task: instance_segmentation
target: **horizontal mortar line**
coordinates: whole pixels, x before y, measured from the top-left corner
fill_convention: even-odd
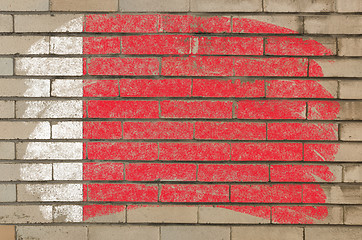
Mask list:
[[[197,32],[142,32],[133,33],[131,32],[50,32],[45,31],[41,32],[0,32],[0,36],[44,36],[42,37],[51,36],[65,36],[90,37],[113,36],[129,36],[160,35],[177,35],[200,36],[205,36],[210,37],[214,36],[225,37],[230,37],[234,36],[239,37],[253,37],[251,36],[260,37],[286,36],[291,37],[319,37],[323,38],[348,37],[362,37],[362,33],[347,34],[343,33],[339,34],[335,33],[333,34],[327,33],[323,34],[319,33],[243,33],[231,32],[227,33]]]

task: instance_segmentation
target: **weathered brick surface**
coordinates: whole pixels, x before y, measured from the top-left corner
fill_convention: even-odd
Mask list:
[[[341,81],[340,84],[339,92],[340,98],[345,99],[362,99],[362,82],[358,81],[354,81],[346,80],[345,81]]]
[[[44,206],[30,205],[26,206],[16,205],[0,205],[0,213],[1,223],[48,223],[52,222],[52,206]]]
[[[230,229],[229,227],[207,226],[193,226],[195,227],[189,226],[162,226],[161,229],[161,239],[168,240],[174,239],[175,240],[188,239],[193,240],[202,239],[204,238],[212,240],[221,239],[229,239],[230,237]]]
[[[237,1],[233,1],[223,0],[219,1],[215,0],[210,1],[206,0],[191,0],[190,4],[190,10],[194,12],[261,12],[262,10],[262,1],[260,0],[252,0],[244,1],[246,0]]]
[[[0,186],[0,202],[15,202],[16,200],[16,185],[14,184],[3,184],[1,185]]]
[[[336,10],[339,12],[347,12],[351,13],[356,12],[362,12],[362,3],[358,0],[336,0]]]
[[[17,0],[2,0],[0,4],[0,9],[3,11],[48,11],[49,9],[49,0],[32,0],[24,2],[25,1]]]
[[[300,1],[288,0],[265,0],[264,3],[264,10],[267,12],[333,12],[334,10],[335,1],[333,0],[304,0]]]
[[[50,0],[50,10],[53,11],[89,11],[110,12],[117,11],[118,9],[118,0],[107,0],[103,1],[93,0],[80,0],[75,2],[70,0]]]
[[[335,240],[340,239],[347,238],[352,240],[356,240],[361,238],[362,236],[362,231],[360,227],[307,227],[305,230],[305,235],[306,239],[314,240],[319,239],[323,240],[326,239],[337,239]]]
[[[119,3],[120,11],[125,12],[187,12],[189,9],[189,1],[185,0],[164,0],[160,1],[154,0],[119,0]]]
[[[0,58],[0,74],[3,75],[13,75],[13,59],[11,58]]]
[[[341,140],[346,141],[361,141],[362,139],[362,124],[360,123],[343,123],[345,124],[341,124]]]
[[[360,27],[360,23],[362,19],[362,17],[358,15],[352,15],[348,16],[340,15],[333,15],[329,16],[309,16],[305,17],[304,27],[305,33],[320,34],[361,34],[362,31]]]
[[[343,56],[362,56],[362,39],[360,38],[339,38],[338,41],[339,50],[338,55]]]
[[[87,228],[83,226],[21,226],[17,228],[17,239],[37,239],[41,240],[52,239],[56,240],[67,239],[72,239],[87,240]]]
[[[89,234],[89,240],[100,240],[106,238],[110,240],[114,240],[122,238],[123,239],[140,239],[159,240],[159,227],[153,226],[139,226],[133,225],[131,226],[90,226],[88,234]]]
[[[13,30],[13,17],[10,15],[2,15],[4,14],[0,15],[0,31],[3,32],[12,32]]]
[[[14,110],[15,106],[15,102],[13,101],[0,101],[0,117],[3,118],[14,118],[15,116],[15,112]]]
[[[344,219],[345,224],[352,225],[361,225],[362,221],[362,220],[360,217],[362,213],[362,207],[358,206],[346,206],[345,209],[345,215]]]
[[[232,240],[243,239],[250,240],[254,239],[267,240],[285,240],[289,239],[302,240],[303,238],[303,228],[297,227],[270,227],[250,226],[243,227],[231,227],[232,235]]]

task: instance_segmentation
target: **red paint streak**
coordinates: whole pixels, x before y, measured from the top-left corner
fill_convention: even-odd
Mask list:
[[[339,148],[339,144],[327,144],[323,143],[321,144],[305,144],[304,149],[304,161],[333,161],[335,157],[335,156],[338,152]]]
[[[83,138],[86,139],[122,139],[122,123],[120,122],[83,122]]]
[[[318,165],[271,165],[270,172],[270,180],[273,182],[315,182],[319,179],[329,182],[334,181],[336,179],[332,172],[330,171],[328,166]]]
[[[297,34],[297,32],[293,30],[268,23],[252,19],[245,18],[241,18],[233,17],[233,32],[238,33],[263,33],[284,34]]]
[[[95,217],[113,214],[116,213],[125,211],[126,207],[127,206],[117,205],[118,206],[112,205],[85,205],[87,206],[83,206],[83,221],[94,218]]]
[[[315,223],[315,219],[316,221],[325,219],[328,215],[328,207],[324,206],[314,206],[316,207],[310,206],[279,206],[275,207],[272,207],[272,223],[293,224],[311,224]]]
[[[121,53],[121,45],[120,43],[121,41],[119,37],[84,37],[83,40],[83,53],[86,54],[117,54]]]
[[[339,112],[340,106],[341,105],[337,102],[327,101],[309,101],[308,104],[308,119],[313,120],[332,120],[336,119]]]
[[[114,97],[119,96],[118,85],[118,80],[83,80],[84,84],[83,89],[83,96],[86,97]]]
[[[193,124],[186,122],[124,122],[124,139],[193,139]]]
[[[123,163],[84,163],[83,166],[83,180],[111,180],[109,181],[116,180],[122,180],[124,179],[123,172],[124,167]]]
[[[320,185],[304,184],[303,187],[303,203],[325,203],[327,198],[325,193],[323,189],[322,189]]]

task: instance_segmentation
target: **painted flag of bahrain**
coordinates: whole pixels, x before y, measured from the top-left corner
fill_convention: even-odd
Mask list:
[[[288,22],[283,26],[273,25],[273,19],[230,17],[155,14],[151,15],[98,15],[76,16],[63,22],[54,32],[79,32],[73,36],[55,36],[50,38],[51,52],[63,56],[19,58],[15,66],[28,76],[48,76],[52,81],[52,96],[59,97],[50,101],[27,101],[22,114],[24,118],[57,118],[51,127],[53,141],[37,141],[23,144],[18,150],[23,159],[52,160],[51,169],[39,167],[38,172],[53,171],[53,182],[44,184],[26,184],[19,186],[18,191],[28,192],[27,199],[37,199],[43,201],[59,201],[64,204],[55,208],[54,217],[63,221],[124,222],[127,212],[127,222],[147,221],[174,222],[188,222],[195,218],[200,223],[334,223],[330,213],[341,214],[341,208],[325,205],[329,199],[321,182],[340,181],[339,166],[325,166],[322,161],[332,161],[338,152],[338,126],[328,121],[317,120],[334,120],[339,112],[338,102],[322,100],[336,97],[331,81],[317,79],[323,76],[323,69],[311,56],[333,55],[332,51],[315,40],[292,36],[298,32],[288,28]],[[47,125],[40,121],[33,131],[33,136],[41,136]],[[39,40],[29,48],[29,53],[41,50],[45,43]],[[41,79],[31,81],[28,91],[38,91]],[[35,170],[24,167],[21,175],[27,179]],[[44,207],[43,214],[50,214]]]

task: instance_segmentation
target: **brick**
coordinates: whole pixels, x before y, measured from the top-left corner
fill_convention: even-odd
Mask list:
[[[141,36],[122,36],[122,54],[135,54],[133,55],[147,54],[168,55],[175,54],[179,55],[186,54],[190,53],[190,36],[174,35],[143,35]]]
[[[54,222],[82,222],[83,218],[83,207],[79,205],[62,205],[58,206],[54,206],[54,214],[53,219],[54,217]]]
[[[325,59],[315,59],[311,61],[309,68],[309,76],[312,77],[362,77],[362,70],[358,67],[362,64],[362,60],[358,59],[336,59],[332,61]]]
[[[242,119],[306,119],[306,103],[303,101],[292,101],[270,100],[264,101],[245,100],[237,102],[236,113],[237,118]]]
[[[265,88],[263,80],[256,80],[252,81],[239,79],[234,80],[234,79],[227,80],[209,79],[193,79],[192,96],[197,97],[227,97],[248,98],[265,97]]]
[[[15,102],[13,101],[0,101],[0,118],[14,118],[15,116]]]
[[[334,165],[330,166],[322,165],[270,165],[270,181],[275,182],[342,182],[342,166]]]
[[[312,34],[361,34],[362,32],[361,28],[359,27],[361,22],[362,18],[361,16],[345,15],[336,15],[332,16],[309,16],[305,17],[304,27],[305,33]]]
[[[299,143],[231,143],[231,160],[234,161],[300,161],[303,159],[302,156],[303,146]]]
[[[230,159],[230,145],[226,143],[159,143],[159,155],[160,160],[173,161],[177,160],[184,161],[226,161]]]
[[[91,118],[159,118],[159,105],[157,101],[88,101],[88,117]]]
[[[285,79],[281,80],[270,80],[266,81],[266,97],[271,98],[336,98],[337,94],[338,82],[331,80],[324,81],[308,80],[290,80]]]
[[[83,96],[86,97],[114,97],[119,96],[118,81],[119,80],[82,80],[84,81],[83,92]]]
[[[83,18],[81,15],[61,14],[57,14],[53,15],[14,15],[14,24],[15,32],[83,32]]]
[[[305,230],[305,238],[308,240],[327,240],[325,239],[334,240],[346,238],[350,240],[357,240],[361,238],[362,237],[362,233],[361,228],[355,227],[340,227],[336,226],[330,227],[324,226],[326,227],[306,227]]]
[[[50,0],[50,10],[53,11],[100,11],[98,12],[105,11],[110,11],[108,12],[117,11],[118,9],[118,0],[107,0],[100,2],[96,0],[82,0],[75,2],[71,0]]]
[[[231,18],[227,16],[202,16],[180,15],[169,15],[165,14],[159,16],[159,21],[158,32],[185,33],[231,33]]]
[[[162,62],[161,75],[166,76],[233,76],[233,58],[229,57],[200,56],[196,57],[163,57]]]
[[[76,100],[72,100],[60,101],[54,100],[56,101],[16,101],[16,114],[17,118],[81,118],[83,109],[82,101]]]
[[[235,59],[234,68],[235,76],[282,76],[286,77],[289,76],[293,76],[298,77],[307,76],[308,60],[304,58],[255,58],[239,57]]]
[[[0,133],[0,139],[50,139],[50,123],[48,122],[0,122],[0,128],[4,130]],[[33,131],[36,127],[37,131]]]
[[[13,17],[10,15],[2,15],[1,13],[0,18],[0,32],[13,32]]]
[[[0,231],[2,234],[2,240],[14,240],[16,236],[15,230],[15,226],[9,225],[0,225]]]
[[[362,182],[362,166],[360,165],[348,165],[344,166],[344,182]]]
[[[362,39],[360,38],[339,38],[338,41],[338,55],[341,56],[362,56]],[[362,10],[362,6],[361,4],[361,8]]]
[[[121,79],[119,83],[120,83],[120,96],[123,97],[189,97],[191,94],[191,87],[192,79]]]
[[[48,159],[69,160],[74,160],[83,159],[83,147],[82,143],[76,142],[32,142],[28,143],[17,143],[16,150],[17,148],[16,159]]]
[[[1,35],[0,40],[2,43],[0,47],[0,53],[3,54],[49,54],[49,37],[27,36],[2,36]],[[33,44],[36,44],[37,48],[31,48]]]
[[[277,184],[275,185],[231,185],[230,194],[230,202],[245,202],[252,203],[250,202],[259,203],[302,203],[302,185],[282,184]]]
[[[128,14],[120,15],[121,14],[113,15],[103,14],[105,15],[94,14],[96,15],[86,15],[86,23],[85,32],[119,32],[138,33],[136,32],[143,33],[153,33],[157,32],[158,19],[157,15],[126,15]]]
[[[161,1],[153,0],[119,0],[120,10],[120,11],[125,12],[188,12],[189,8],[189,1],[185,0],[169,0],[165,1],[165,0]]]
[[[320,123],[315,124],[311,123],[269,123],[268,126],[268,130],[267,132],[269,140],[322,140],[329,141],[338,140],[338,124]]]
[[[163,101],[160,103],[161,109],[161,116],[164,118],[228,118],[228,119],[232,118],[232,112],[233,102],[229,101]]]
[[[158,148],[156,143],[105,143],[99,142],[101,143],[88,143],[88,158],[91,159],[117,160],[156,160],[158,157]]]
[[[362,5],[360,1],[358,0],[336,0],[336,6],[337,12],[351,12],[353,13],[358,12],[362,12]]]
[[[285,15],[276,15],[272,16],[264,15],[258,16],[233,16],[233,33],[270,33],[279,34],[277,33],[284,34],[295,34],[303,31],[302,18],[297,16]]]
[[[343,224],[343,208],[339,206],[334,207],[328,206],[277,206],[272,208],[272,222],[279,224]]]
[[[51,239],[55,240],[70,239],[87,240],[87,226],[18,226],[17,229],[17,235],[18,239],[37,239],[42,240]]]
[[[259,0],[243,1],[231,2],[226,0],[218,1],[214,0],[210,1],[204,0],[192,0],[190,8],[191,12],[261,12],[262,10],[262,2]]]
[[[6,160],[11,160],[15,158],[15,144],[11,142],[0,142],[0,158]]]
[[[8,205],[4,206],[0,206],[0,210],[1,223],[51,223],[52,221],[52,206],[26,205],[28,206],[20,205]]]
[[[256,239],[261,240],[303,240],[303,227],[293,227],[287,226],[289,227],[279,226],[239,226],[231,228],[232,234],[232,240],[242,239],[245,240],[252,240]]]
[[[361,204],[362,200],[362,187],[358,185],[312,185],[304,184],[303,187],[303,203],[322,203],[345,204]]]
[[[49,0],[33,0],[25,2],[24,2],[20,0],[3,0],[0,5],[0,8],[4,11],[48,11],[49,9]]]
[[[340,98],[343,99],[362,99],[362,82],[353,80],[344,80],[340,82],[339,95]]]
[[[316,56],[335,55],[336,51],[336,40],[332,38],[307,38],[285,37],[270,37],[266,39],[265,51],[266,55],[285,55],[308,56]]]
[[[184,202],[188,203],[193,202],[229,202],[229,185],[197,185],[187,184],[173,185],[167,184],[169,185],[162,185],[160,192],[160,202]]]
[[[193,37],[191,40],[191,53],[194,54],[222,55],[263,55],[263,39],[259,37]]]
[[[51,202],[55,201],[62,202],[66,201],[69,202],[73,201],[75,202],[83,200],[83,188],[82,184],[17,184],[17,198],[18,202],[35,202],[33,201]]]
[[[187,239],[191,240],[206,239],[212,240],[225,239],[230,239],[230,227],[210,226],[161,226],[161,240],[180,240]]]
[[[362,213],[362,207],[360,206],[345,206],[344,209],[345,209],[344,214],[345,214],[345,218],[344,223],[350,225],[360,225],[362,224],[362,220],[360,217]]]
[[[130,205],[127,209],[127,222],[130,223],[193,223],[197,223],[197,217],[198,207],[194,206],[183,206],[173,205],[175,206],[169,205],[165,206],[149,205]]]
[[[0,164],[1,168],[0,182],[1,181],[41,181],[52,180],[52,165],[50,164]]]
[[[83,180],[106,180],[110,181],[115,180],[123,180],[124,178],[124,164],[122,163],[83,163]]]
[[[203,182],[261,182],[269,180],[269,168],[265,165],[238,165],[240,164],[233,165],[211,164],[200,164],[198,167],[198,171],[197,180]]]
[[[228,224],[232,223],[239,224],[261,224],[270,223],[270,207],[264,206],[222,206],[199,206],[199,223],[214,224]]]
[[[84,222],[109,223],[124,223],[126,218],[126,206],[120,205],[99,205],[93,204],[91,205],[87,205],[83,207],[83,220]]]
[[[264,3],[264,11],[267,12],[322,12],[333,12],[334,10],[335,1],[333,0],[305,0],[301,1],[287,0],[266,0]]]
[[[83,53],[82,48],[83,50],[83,38],[81,37],[50,37],[50,53],[53,54],[81,54]]]
[[[266,123],[258,123],[226,122],[195,122],[195,139],[202,139],[235,140],[266,140]]]
[[[128,75],[132,76],[143,75],[159,75],[159,63],[158,59],[154,58],[91,58],[88,67],[88,74],[93,75]]]
[[[16,200],[16,185],[14,184],[1,184],[0,187],[0,202],[15,202]]]
[[[81,58],[37,58],[39,57],[29,58],[26,57],[22,58],[15,58],[15,75],[23,75],[27,76],[31,75],[36,76],[79,76],[83,75],[83,62]]]
[[[139,202],[157,202],[158,196],[158,187],[155,185],[131,184],[88,184],[88,197],[89,201],[107,201],[128,202],[132,201]]]
[[[125,122],[123,125],[123,131],[124,139],[193,139],[193,123],[185,122]]]
[[[352,101],[335,102],[329,101],[331,102],[325,101],[308,101],[308,119],[315,120],[362,120],[362,115],[359,110],[362,106],[362,102]]]
[[[361,153],[362,155],[361,149],[362,151],[360,144],[356,143],[351,143],[331,144],[327,144],[321,143],[323,144],[305,144],[304,151],[305,154],[304,159],[306,161],[324,161],[347,162],[356,162],[361,161]]]
[[[56,180],[81,180],[83,179],[82,172],[82,163],[53,163],[53,179]]]
[[[51,96],[62,97],[83,97],[83,82],[82,80],[62,79],[57,79],[52,81],[51,90]]]
[[[361,141],[362,139],[362,124],[357,122],[355,123],[346,123],[340,124],[340,139],[343,141]]]
[[[50,80],[44,79],[0,79],[0,96],[5,97],[48,97],[50,96],[49,91],[50,93]]]
[[[89,240],[101,240],[105,238],[105,236],[107,240],[116,240],[121,238],[127,240],[136,239],[140,239],[159,240],[159,227],[155,226],[117,226],[93,225],[89,227]]]
[[[89,139],[122,139],[122,122],[100,122],[96,121],[98,122],[83,122],[83,136],[80,138]]]
[[[0,75],[4,75],[6,76],[13,75],[13,59],[11,58],[0,58]]]
[[[141,163],[139,164],[127,164],[125,169],[126,175],[126,180],[131,181],[196,181],[196,165],[190,164],[155,164]]]
[[[119,37],[84,37],[83,40],[83,53],[86,54],[116,54],[121,52],[121,38]]]

